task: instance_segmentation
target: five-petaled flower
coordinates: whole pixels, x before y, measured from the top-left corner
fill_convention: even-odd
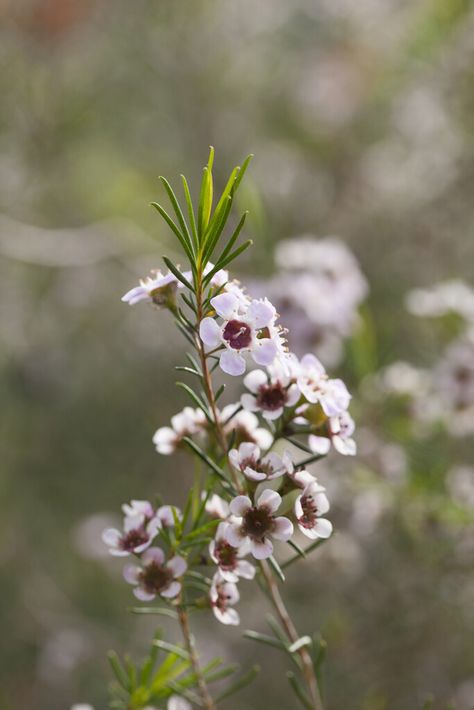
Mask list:
[[[227,625],[237,625],[241,622],[238,612],[232,608],[239,600],[240,596],[236,584],[226,581],[218,570],[213,577],[210,592],[210,601],[213,612],[218,621]]]
[[[171,426],[160,427],[155,433],[153,437],[153,442],[158,453],[165,455],[169,455],[175,451],[185,436],[191,436],[204,431],[206,423],[206,418],[203,411],[198,408],[194,409],[188,406],[171,418]]]
[[[275,479],[285,474],[291,466],[291,462],[288,453],[284,454],[283,458],[274,452],[270,452],[262,457],[260,448],[255,444],[248,442],[242,442],[238,449],[232,449],[229,453],[229,458],[230,462],[235,469],[240,471],[249,479],[258,482]]]
[[[124,519],[122,532],[117,529],[111,528],[106,529],[102,534],[102,538],[104,542],[109,548],[110,553],[115,556],[127,556],[133,553],[139,555],[149,547],[163,525],[161,521],[154,513],[150,503],[144,501],[132,501],[131,505],[124,505],[125,518]],[[146,512],[139,512],[143,507]]]
[[[352,437],[355,429],[355,424],[349,412],[345,411],[334,417],[330,417],[327,423],[328,432],[328,436],[323,436],[309,435],[308,442],[310,449],[315,453],[322,455],[327,454],[332,443],[336,451],[342,455],[351,456],[355,455],[357,450],[356,443]]]
[[[163,274],[160,270],[155,270],[152,277],[140,280],[140,285],[131,289],[122,297],[122,301],[134,305],[142,301],[152,302],[160,306],[166,306],[174,301],[176,290],[183,287],[183,285],[170,270],[167,274]]]
[[[246,364],[243,354],[250,353],[256,363],[265,366],[270,365],[275,359],[281,347],[280,332],[275,324],[277,315],[274,307],[267,299],[253,300],[245,307],[235,294],[229,292],[220,294],[211,299],[211,305],[223,321],[221,325],[212,317],[205,317],[200,324],[200,336],[203,343],[211,349],[216,349],[224,345],[224,350],[220,356],[220,367],[225,373],[235,376],[241,375],[245,372]]]
[[[333,528],[331,522],[319,516],[324,515],[330,508],[329,502],[323,490],[315,480],[306,487],[301,495],[299,495],[295,502],[294,511],[299,530],[305,535],[311,539],[322,538],[324,539],[330,536]]]
[[[275,514],[280,506],[282,499],[278,493],[270,489],[265,489],[261,494],[254,505],[248,496],[240,495],[233,499],[230,504],[230,511],[237,518],[231,521],[226,531],[226,538],[230,544],[239,548],[244,542],[248,541],[252,555],[257,559],[265,559],[272,555],[273,547],[270,537],[283,541],[289,540],[293,533],[293,525],[287,517],[276,517]]]
[[[166,561],[165,554],[161,548],[151,547],[141,556],[142,566],[128,565],[124,568],[123,574],[126,581],[134,586],[134,594],[140,601],[151,601],[158,595],[167,598],[174,598],[181,592],[181,584],[178,580],[185,572],[188,567],[183,557],[176,555]]]
[[[279,418],[283,413],[285,407],[292,407],[296,405],[300,397],[300,391],[293,379],[290,367],[291,362],[290,358],[285,358],[284,364],[279,360],[275,360],[274,364],[268,367],[268,373],[258,369],[249,372],[244,379],[244,385],[250,392],[242,395],[241,400],[242,406],[248,411],[260,411],[265,419],[270,420]]]
[[[255,575],[255,567],[246,560],[240,559],[249,551],[244,544],[239,548],[230,545],[226,538],[226,531],[229,525],[229,522],[221,522],[218,526],[214,540],[210,541],[209,552],[212,560],[218,567],[223,579],[228,582],[236,583],[240,577],[251,580]]]
[[[337,416],[343,412],[348,408],[350,402],[351,396],[342,380],[338,379],[330,379],[320,361],[313,354],[306,354],[301,360],[299,364],[299,372],[297,380],[298,387],[307,401],[313,404],[319,403],[327,417]]]

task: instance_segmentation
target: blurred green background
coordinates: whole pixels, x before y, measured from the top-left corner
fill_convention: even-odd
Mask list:
[[[240,261],[238,277],[256,282],[274,274],[273,248],[278,241],[304,233],[339,236],[355,254],[370,286],[362,328],[346,341],[346,354],[334,370],[349,381],[354,394],[354,415],[367,444],[355,460],[329,462],[320,478],[334,488],[336,534],[319,555],[292,569],[286,590],[301,631],[319,627],[328,644],[325,687],[328,710],[406,710],[420,707],[429,692],[436,697],[434,708],[474,708],[474,602],[472,509],[450,500],[445,477],[451,466],[472,464],[472,436],[453,439],[441,427],[418,439],[413,436],[406,410],[367,395],[372,372],[402,358],[429,368],[440,354],[445,332],[406,313],[405,294],[411,289],[454,277],[473,279],[474,251],[472,200],[474,185],[474,5],[468,0],[174,0],[0,0],[0,253],[1,511],[0,520],[1,588],[0,707],[9,710],[65,710],[79,700],[105,709],[110,675],[104,655],[109,648],[143,654],[153,630],[152,622],[125,613],[132,597],[120,577],[120,566],[107,558],[99,536],[125,499],[150,497],[160,490],[169,502],[182,505],[190,478],[185,457],[159,458],[151,443],[152,432],[187,402],[175,387],[173,365],[184,360],[184,346],[166,315],[149,308],[128,309],[119,298],[165,254],[179,261],[174,243],[148,202],[161,196],[157,175],[176,179],[184,171],[195,188],[210,145],[215,146],[218,181],[250,151],[256,156],[239,200],[251,213],[246,232],[256,244]],[[241,639],[240,631],[206,620],[201,627],[203,650],[263,665],[259,680],[225,708],[295,707],[279,658]],[[242,628],[263,629],[261,604],[244,589]],[[405,462],[402,484],[383,477],[390,444]]]

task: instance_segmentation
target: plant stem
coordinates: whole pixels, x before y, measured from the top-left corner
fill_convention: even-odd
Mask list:
[[[299,639],[299,635],[281,596],[277,583],[266,561],[261,561],[260,566],[271,600],[290,642],[293,643]],[[316,676],[312,660],[308,649],[303,645],[298,651],[302,665],[302,670],[304,678],[314,710],[324,710],[319,690]]]
[[[190,659],[197,682],[200,696],[203,703],[203,707],[207,710],[215,710],[215,704],[210,694],[199,664],[199,660],[194,641],[189,624],[189,618],[187,612],[183,607],[178,607],[178,617],[186,647],[189,654]]]

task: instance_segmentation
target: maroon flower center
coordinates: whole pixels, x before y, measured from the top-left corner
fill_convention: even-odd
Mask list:
[[[215,551],[214,553],[218,561],[219,565],[222,569],[231,571],[235,568],[237,560],[237,554],[238,550],[225,541],[219,541],[216,545]]]
[[[317,507],[314,498],[311,496],[302,496],[301,500],[302,514],[298,520],[299,524],[306,528],[310,529],[314,527],[316,521],[317,513]]]
[[[238,350],[249,347],[252,341],[251,328],[246,323],[235,320],[231,320],[226,325],[223,332],[223,339],[228,343],[231,348]]]
[[[217,593],[217,599],[213,602],[213,606],[217,608],[222,612],[226,611],[230,605],[231,595],[225,592],[225,585],[219,585],[216,591]]]
[[[137,528],[129,531],[123,535],[120,541],[120,546],[122,550],[130,552],[149,541],[149,536],[144,528]]]
[[[284,406],[287,399],[287,392],[279,382],[273,384],[260,386],[256,398],[256,404],[261,410],[274,411]]]
[[[139,576],[139,583],[149,594],[156,594],[162,592],[168,587],[173,578],[173,574],[171,570],[164,566],[155,562],[151,562],[145,566]]]
[[[264,507],[254,507],[247,511],[243,517],[242,530],[243,535],[247,536],[256,541],[262,541],[265,535],[273,529],[273,517],[269,509],[263,506]]]

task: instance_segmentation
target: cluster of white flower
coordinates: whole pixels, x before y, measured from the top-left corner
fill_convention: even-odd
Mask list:
[[[130,504],[124,504],[122,508],[124,515],[122,530],[111,528],[105,530],[102,537],[112,555],[125,557],[133,555],[140,559],[140,565],[127,565],[123,572],[125,580],[134,586],[134,594],[140,601],[151,601],[158,595],[167,598],[175,598],[181,591],[181,579],[187,568],[186,560],[176,554],[166,561],[165,554],[161,548],[151,546],[153,541],[159,534],[161,530],[174,527],[176,521],[181,519],[182,513],[177,507],[166,505],[155,509],[149,501],[132,500]]]
[[[358,309],[368,292],[367,283],[354,256],[344,243],[333,237],[317,239],[311,235],[304,236],[280,242],[276,249],[276,260],[278,272],[273,278],[260,285],[274,302],[284,321],[291,322],[293,347],[299,354],[309,349],[314,350],[325,362],[334,365],[341,361],[344,340],[353,333],[359,322]]]
[[[351,396],[342,380],[329,377],[320,361],[310,353],[300,358],[286,350],[283,328],[277,324],[277,310],[267,298],[251,299],[237,282],[229,281],[227,272],[219,272],[209,299],[209,310],[199,324],[199,335],[207,356],[216,358],[225,373],[234,376],[244,375],[250,359],[263,368],[250,371],[243,380],[246,391],[239,401],[214,412],[224,436],[232,436],[233,448],[227,453],[235,495],[226,500],[214,493],[204,497],[204,506],[208,517],[221,519],[209,547],[210,562],[217,566],[209,591],[209,603],[217,619],[224,624],[239,624],[239,614],[234,607],[239,599],[238,583],[240,579],[253,579],[257,568],[245,558],[250,555],[259,562],[273,555],[273,541],[288,542],[296,530],[312,540],[330,537],[333,525],[323,517],[330,507],[324,488],[310,472],[293,461],[288,450],[281,455],[272,450],[276,441],[289,435],[307,435],[307,450],[316,458],[327,454],[331,447],[345,455],[354,455],[357,448],[353,439],[354,424],[348,412]],[[166,562],[164,551],[149,546],[164,524],[162,507],[155,512],[149,503],[135,502],[125,508],[124,531],[108,530],[103,535],[113,554],[139,554],[142,565],[125,568],[125,579],[135,586],[135,594],[139,599],[150,600],[157,594],[169,598],[179,595],[181,578],[187,567],[183,558],[175,556]],[[349,288],[344,302],[355,304],[365,293],[365,283],[342,246],[329,240],[324,268],[320,267],[320,245],[313,252],[304,239],[296,252],[284,245],[280,252],[291,270],[311,266],[332,293]],[[158,452],[167,455],[179,449],[185,437],[191,437],[205,452],[208,448],[212,426],[203,410],[187,407],[173,418],[170,426],[161,427],[154,434],[153,441]],[[180,288],[180,284],[168,275],[143,283],[123,298],[131,304],[146,299],[167,306],[156,289]],[[334,271],[329,253],[340,253],[341,273]],[[347,309],[340,317],[347,320],[350,314]],[[166,524],[174,524],[172,514]]]

